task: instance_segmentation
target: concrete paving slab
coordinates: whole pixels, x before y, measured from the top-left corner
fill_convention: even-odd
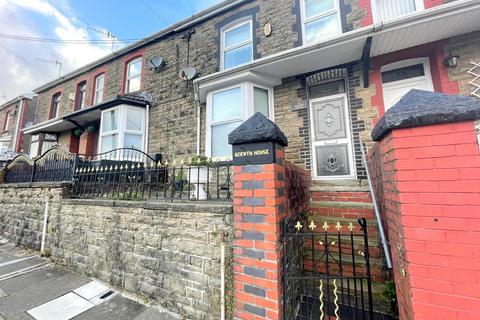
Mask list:
[[[78,315],[94,307],[96,305],[72,292],[67,294],[32,309],[27,311],[34,319],[39,320],[69,320]]]

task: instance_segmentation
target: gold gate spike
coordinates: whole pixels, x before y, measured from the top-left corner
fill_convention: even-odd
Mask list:
[[[338,230],[336,231],[340,231],[342,227],[339,221],[338,220],[335,228]]]
[[[349,222],[348,228],[350,232],[353,232],[354,228],[353,223],[351,222]]]
[[[312,220],[309,226],[309,227],[313,232],[314,230],[317,226],[315,224],[313,220]]]
[[[297,221],[296,226],[295,224],[295,229],[296,227],[297,231],[300,231],[302,228],[303,227],[301,223],[299,222],[301,221]]]
[[[322,227],[326,232],[329,228],[328,223],[325,221]]]

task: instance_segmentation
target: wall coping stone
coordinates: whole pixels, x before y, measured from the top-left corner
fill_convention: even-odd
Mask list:
[[[258,142],[275,142],[282,146],[288,146],[288,141],[285,135],[275,123],[270,120],[260,112],[257,112],[228,135],[228,144],[234,145]]]
[[[179,202],[141,201],[114,200],[96,199],[82,199],[77,198],[75,199],[64,199],[63,202],[75,205],[89,205],[115,207],[129,207],[156,210],[165,210],[167,209],[175,211],[202,212],[206,212],[226,214],[233,214],[233,204],[229,203],[198,202],[193,203]]]
[[[24,182],[20,183],[6,183],[0,184],[0,188],[61,188],[66,187],[71,185],[71,182]]]
[[[371,134],[373,141],[379,141],[392,130],[396,129],[447,123],[457,122],[480,119],[480,100],[472,97],[456,95],[450,95],[434,92],[412,89],[396,103],[393,107],[388,110],[375,126]]]

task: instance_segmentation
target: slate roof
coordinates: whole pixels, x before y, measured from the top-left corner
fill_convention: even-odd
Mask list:
[[[412,89],[404,96],[391,108],[387,111],[374,127],[371,134],[373,140],[378,141],[392,130],[399,128],[405,128],[429,125],[456,122],[469,120],[480,119],[480,100],[476,98],[457,95],[449,95],[441,93]]]

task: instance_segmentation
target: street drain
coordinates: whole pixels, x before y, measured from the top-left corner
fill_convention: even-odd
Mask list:
[[[108,297],[114,293],[115,292],[111,290],[109,291],[101,296],[100,295],[100,299],[102,299],[102,300]]]

